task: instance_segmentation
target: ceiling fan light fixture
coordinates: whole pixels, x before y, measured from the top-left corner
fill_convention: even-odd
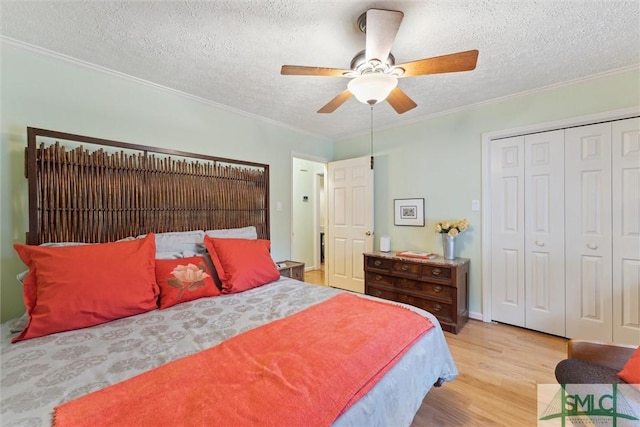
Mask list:
[[[366,104],[373,105],[381,101],[385,100],[390,93],[397,85],[398,81],[396,76],[390,74],[378,73],[367,73],[351,80],[348,85],[349,91],[361,102]]]

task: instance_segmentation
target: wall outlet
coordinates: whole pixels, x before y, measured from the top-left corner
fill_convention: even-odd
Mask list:
[[[474,211],[479,211],[480,209],[480,201],[478,200],[472,200],[471,205],[471,210]]]

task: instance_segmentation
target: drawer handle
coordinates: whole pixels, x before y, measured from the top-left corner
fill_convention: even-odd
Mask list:
[[[379,297],[383,294],[382,293],[381,291],[374,291],[373,294],[374,296]]]
[[[375,278],[375,280],[380,281],[384,278],[380,275],[376,275]]]
[[[438,312],[442,310],[442,306],[439,304],[434,304],[433,307],[434,311]]]
[[[379,260],[375,260],[374,263],[375,266],[379,266],[383,263]]]
[[[441,286],[434,286],[434,288],[433,288],[436,293],[438,293],[442,291],[443,289],[443,287]]]
[[[409,270],[410,266],[406,265],[402,265],[401,268],[404,272],[405,271]]]
[[[435,268],[432,270],[432,274],[435,276],[439,276],[441,273],[441,269],[437,268]]]

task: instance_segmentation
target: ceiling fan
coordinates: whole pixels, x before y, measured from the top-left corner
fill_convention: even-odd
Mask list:
[[[376,9],[369,9],[359,17],[357,22],[359,29],[366,34],[366,47],[351,60],[351,70],[308,66],[282,65],[281,75],[322,76],[352,78],[346,89],[321,108],[317,113],[330,113],[334,111],[354,95],[358,100],[371,106],[386,99],[398,114],[404,113],[418,106],[404,91],[397,87],[398,79],[433,74],[475,70],[479,50],[472,50],[408,62],[396,65],[394,56],[390,52],[404,14],[399,11]]]

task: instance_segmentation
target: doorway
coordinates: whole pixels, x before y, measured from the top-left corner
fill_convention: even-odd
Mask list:
[[[305,262],[305,279],[313,283],[326,285],[325,277],[324,236],[326,221],[326,199],[325,186],[326,164],[323,160],[294,155],[292,159],[292,191],[291,216],[292,220],[291,253],[292,260]]]

